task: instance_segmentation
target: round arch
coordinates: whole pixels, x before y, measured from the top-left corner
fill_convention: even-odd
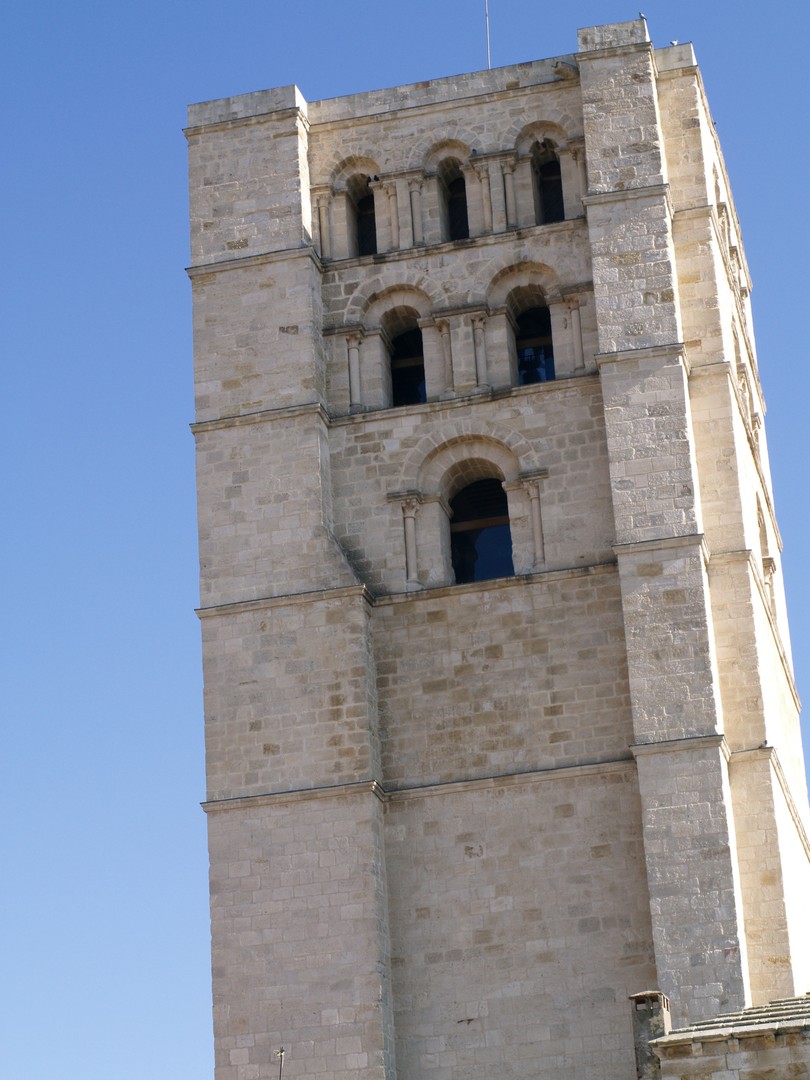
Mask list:
[[[427,173],[435,172],[439,167],[442,161],[449,158],[455,158],[463,164],[467,162],[472,153],[472,148],[467,142],[457,139],[445,139],[430,146],[424,153],[422,160],[423,170]]]
[[[355,155],[343,159],[333,168],[329,181],[334,191],[344,191],[353,177],[360,174],[372,177],[378,175],[380,171],[379,165],[373,158]]]
[[[515,149],[519,157],[526,156],[535,143],[541,143],[547,140],[558,151],[565,148],[568,142],[568,135],[562,127],[555,123],[541,120],[533,122],[523,127],[515,138]]]
[[[546,264],[534,261],[527,260],[517,264],[509,264],[496,271],[490,281],[486,296],[487,304],[491,310],[506,307],[509,296],[520,289],[542,294],[546,301],[556,298],[560,295],[560,281],[554,270]]]
[[[419,273],[409,273],[402,281],[391,283],[385,283],[377,276],[362,284],[353,295],[346,309],[346,321],[361,323],[367,326],[378,325],[383,313],[389,308],[399,306],[410,306],[416,308],[422,317],[426,317],[443,304],[443,295],[434,283]]]
[[[424,446],[415,449],[422,449],[421,461],[416,462],[416,454],[406,465],[411,465],[410,487],[421,492],[425,496],[440,496],[448,500],[464,485],[478,479],[496,477],[504,481],[516,480],[527,463],[502,439],[483,433],[459,433],[426,450]],[[527,444],[519,448],[531,453],[531,448]],[[521,435],[512,442],[526,443]]]

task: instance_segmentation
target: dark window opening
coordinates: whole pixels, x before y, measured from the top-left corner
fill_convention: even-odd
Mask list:
[[[535,307],[523,312],[517,319],[516,345],[518,385],[527,385],[554,380],[555,376],[552,341],[550,312],[547,307]]]
[[[447,184],[447,202],[448,236],[449,240],[469,239],[469,231],[466,190],[466,184],[463,176],[458,176]]]
[[[356,224],[358,256],[377,254],[377,244],[375,210],[373,193],[369,193],[356,201]]]
[[[536,147],[533,157],[536,221],[537,225],[564,220],[563,192],[559,160],[550,146],[545,143]]]
[[[451,558],[456,584],[488,580],[514,575],[507,498],[500,479],[483,479],[472,483],[460,491],[451,501]]]
[[[421,330],[414,328],[398,335],[391,343],[391,355],[392,405],[396,407],[424,403],[426,399],[426,384]]]

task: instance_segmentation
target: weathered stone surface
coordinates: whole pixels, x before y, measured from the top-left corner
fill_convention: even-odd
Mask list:
[[[275,1074],[278,1047],[285,1045],[284,1080],[464,1080],[473,1075],[626,1079],[634,1072],[630,993],[655,988],[669,996],[676,1025],[802,990],[810,983],[808,814],[746,268],[729,185],[690,45],[653,50],[643,20],[580,30],[578,54],[312,104],[293,86],[192,106],[189,117],[201,585],[210,835],[217,1080],[258,1080]],[[479,478],[503,482],[515,576],[456,585],[451,556],[450,499]],[[673,1042],[668,1059],[682,1076],[802,1075],[799,1050],[781,1050],[784,1066],[747,1040],[750,1069]],[[555,379],[521,386],[516,345],[522,315],[548,307]],[[427,401],[395,407],[392,340],[417,327],[421,334]],[[448,185],[463,179],[469,237],[454,237]],[[545,210],[542,165],[551,161],[563,187],[554,211]],[[373,209],[377,253],[367,252],[357,215]]]

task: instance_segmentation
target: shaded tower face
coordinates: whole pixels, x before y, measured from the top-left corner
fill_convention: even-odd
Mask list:
[[[581,30],[577,54],[386,91],[308,104],[294,86],[191,107],[190,148],[201,581],[217,1080],[272,1077],[284,1045],[284,1080],[466,1080],[508,1068],[522,1075],[626,1078],[635,1066],[630,994],[653,990],[669,999],[675,1025],[793,993],[806,985],[807,808],[748,292],[737,219],[689,45],[653,50],[643,20]]]

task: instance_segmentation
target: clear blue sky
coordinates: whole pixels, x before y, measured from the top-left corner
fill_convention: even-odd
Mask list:
[[[2,786],[2,976],[0,1075],[15,1080],[206,1080],[213,1076],[211,1041],[203,765],[193,460],[190,292],[183,270],[188,261],[185,143],[185,104],[295,82],[309,100],[473,70],[485,66],[482,0],[286,4],[271,0],[37,3],[8,7],[0,53],[4,108],[2,351],[4,363],[3,690],[5,781]],[[810,457],[805,316],[808,312],[806,78],[807,5],[790,0],[769,8],[744,0],[643,2],[654,42],[694,41],[731,176],[753,276],[758,342],[800,691],[810,699],[810,582],[802,567],[810,521],[806,468]],[[576,51],[576,27],[637,17],[629,4],[490,0],[494,66]]]

